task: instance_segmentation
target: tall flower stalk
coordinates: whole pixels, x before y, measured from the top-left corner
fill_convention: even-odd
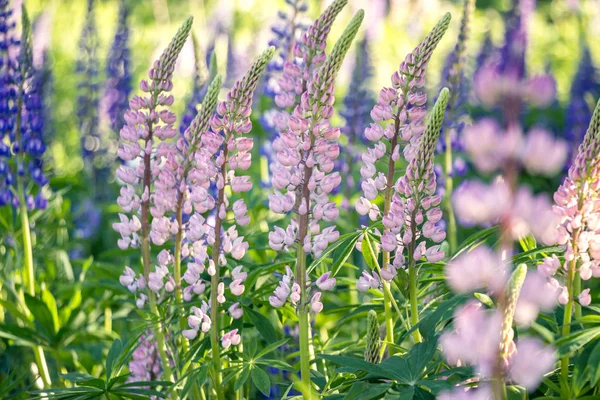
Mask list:
[[[575,300],[579,295],[579,304],[589,305],[589,290],[581,292],[581,280],[587,280],[592,277],[600,277],[600,268],[598,264],[600,256],[596,250],[596,244],[600,234],[600,228],[598,222],[600,215],[595,205],[600,198],[600,175],[599,171],[600,161],[600,101],[594,112],[585,136],[566,178],[555,194],[554,199],[556,203],[555,210],[562,220],[559,229],[559,244],[566,245],[565,262],[564,268],[565,272],[564,284],[566,288],[565,298],[566,302],[563,315],[562,332],[563,337],[570,333],[574,309],[580,318],[581,312],[580,305],[576,304]],[[561,384],[568,395],[569,389],[569,356],[561,358]]]
[[[148,295],[142,294],[137,305],[142,306],[149,301],[151,312],[160,320],[153,328],[163,369],[163,376],[166,381],[173,382],[173,375],[167,351],[165,339],[165,327],[158,308],[155,290],[158,277],[150,272],[152,261],[150,247],[150,240],[159,245],[164,234],[164,220],[160,214],[164,212],[166,199],[160,192],[162,188],[159,164],[162,156],[168,154],[173,147],[166,141],[176,136],[177,133],[173,126],[175,115],[167,109],[174,101],[173,96],[166,94],[172,90],[172,76],[176,60],[191,29],[192,19],[188,18],[149,72],[149,80],[141,80],[140,89],[148,95],[144,97],[135,96],[130,102],[130,110],[125,113],[126,125],[122,128],[120,133],[122,141],[118,151],[119,157],[126,163],[138,161],[137,166],[133,167],[122,165],[117,172],[117,176],[124,182],[118,202],[125,211],[132,214],[130,219],[125,214],[120,214],[121,222],[112,226],[122,235],[118,245],[123,249],[140,246],[142,250],[143,275],[136,280],[126,275],[120,279],[122,283],[142,289],[148,285],[152,290],[148,291]],[[164,257],[159,256],[158,262],[160,266],[165,264]],[[177,391],[172,391],[172,397],[177,398]],[[154,218],[150,219],[151,211]],[[170,226],[174,231],[177,227]]]
[[[253,140],[243,135],[250,133],[252,126],[250,119],[253,95],[260,77],[274,54],[274,48],[270,48],[261,54],[245,75],[235,83],[227,95],[227,99],[217,105],[217,113],[210,120],[211,132],[206,132],[202,138],[201,149],[211,160],[204,175],[216,184],[216,196],[206,210],[214,210],[214,226],[208,234],[212,250],[209,272],[211,276],[210,309],[210,336],[212,352],[213,376],[213,383],[218,399],[224,399],[224,392],[221,386],[221,374],[220,341],[225,348],[239,343],[240,339],[236,329],[220,337],[220,304],[224,302],[224,285],[221,281],[220,267],[227,265],[226,255],[230,254],[236,260],[242,258],[248,246],[243,236],[238,236],[235,223],[231,223],[227,218],[227,214],[231,193],[242,193],[251,190],[252,186],[249,176],[236,175],[235,170],[247,170],[250,166]],[[247,208],[243,200],[239,199],[232,204],[231,210],[235,222],[242,226],[248,224]],[[239,295],[243,290],[242,283],[246,276],[239,266],[232,274],[231,293]],[[230,308],[231,313],[237,312]],[[224,229],[229,222],[229,227]]]
[[[111,129],[114,132],[118,132],[124,122],[123,117],[128,108],[128,102],[132,90],[129,40],[130,32],[128,22],[129,10],[126,0],[121,0],[119,4],[119,11],[116,31],[113,40],[107,59],[106,72],[106,81],[104,95],[102,101],[102,107]]]
[[[455,167],[455,162],[461,160],[454,160],[453,155],[454,148],[460,150],[460,143],[459,134],[465,121],[460,121],[463,114],[461,109],[467,98],[467,93],[464,72],[466,61],[466,43],[469,37],[470,23],[474,9],[475,0],[465,0],[459,35],[454,49],[447,58],[442,79],[443,85],[448,87],[451,93],[447,111],[448,117],[443,128],[442,143],[444,154],[444,160],[442,164],[444,184],[444,197],[443,208],[446,216],[449,250],[452,255],[456,249],[457,243],[456,230],[457,226],[451,199],[454,183],[454,177],[459,168]]]
[[[270,246],[275,250],[296,247],[296,269],[294,274],[289,270],[270,300],[271,306],[282,307],[289,298],[292,304],[296,305],[299,323],[300,359],[303,397],[311,399],[310,363],[311,353],[309,311],[320,312],[323,306],[321,302],[321,291],[316,291],[309,300],[309,283],[307,275],[307,256],[311,253],[317,257],[340,236],[333,226],[321,229],[319,221],[332,222],[339,215],[335,203],[328,201],[328,195],[342,181],[339,172],[333,172],[334,161],[339,155],[339,128],[330,127],[330,119],[333,114],[334,82],[346,54],[364,18],[362,10],[356,13],[328,57],[324,53],[326,37],[335,17],[347,2],[338,0],[331,4],[305,33],[300,44],[295,47],[295,55],[304,59],[302,66],[286,63],[282,79],[283,87],[289,92],[280,93],[277,101],[280,106],[293,106],[296,102],[296,93],[301,93],[301,98],[291,114],[283,116],[285,128],[273,144],[277,154],[271,169],[273,173],[273,185],[277,191],[270,196],[270,207],[273,212],[284,214],[292,211],[295,215],[287,229],[276,227],[269,235]],[[319,290],[330,290],[335,284],[335,280],[327,272],[315,282]]]
[[[419,208],[424,185],[413,192],[412,179],[423,179],[423,175],[407,175],[397,183],[396,166],[401,156],[401,147],[405,159],[410,163],[421,161],[427,163],[433,156],[427,153],[428,148],[421,148],[421,143],[428,146],[430,137],[422,141],[424,131],[425,107],[427,97],[423,90],[427,65],[435,48],[447,30],[451,18],[450,14],[446,14],[419,45],[408,55],[391,78],[392,88],[381,89],[378,101],[370,114],[375,122],[365,130],[365,137],[376,144],[361,156],[364,164],[361,168],[363,197],[358,200],[356,209],[360,215],[368,215],[373,221],[382,217],[384,228],[381,240],[383,265],[379,271],[372,271],[383,279],[365,274],[357,284],[358,289],[363,291],[381,284],[383,288],[387,343],[394,343],[391,282],[397,274],[397,268],[406,268],[405,260],[409,261],[411,322],[415,325],[418,321],[418,308],[416,263],[424,254],[429,258],[439,258],[439,246],[435,246],[426,251],[424,242],[417,244],[417,224],[413,221],[416,217],[423,221]],[[437,223],[441,217],[441,211],[427,227],[427,237],[438,243],[444,240],[445,234]],[[418,196],[412,204],[410,212],[404,216],[411,218],[413,222],[407,231],[401,228],[405,225],[403,215],[405,205],[401,195]],[[437,101],[431,122],[437,122],[436,112],[441,111],[441,123],[448,98],[446,89],[444,99],[441,103]],[[383,212],[372,202],[381,194],[384,202]],[[438,206],[441,196],[433,196],[429,201],[429,206]],[[416,342],[422,340],[419,331],[415,330],[412,336]],[[439,129],[431,125],[429,135],[439,135]],[[414,171],[415,165],[407,169],[407,173],[429,173],[429,171]],[[385,166],[380,172],[375,164],[381,160]],[[431,183],[435,188],[435,176],[431,176]],[[401,230],[404,237],[397,237]],[[402,182],[409,186],[397,186]],[[417,154],[424,159],[417,159]],[[407,257],[402,253],[407,250]],[[431,189],[428,182],[427,190]]]
[[[20,218],[24,255],[22,277],[23,290],[30,296],[35,297],[35,274],[32,243],[28,212],[34,208],[43,209],[48,205],[42,190],[49,183],[43,171],[42,158],[46,148],[43,139],[43,111],[41,107],[41,99],[40,86],[33,67],[31,26],[26,9],[22,7],[22,30],[20,43],[14,32],[15,25],[8,2],[0,1],[0,43],[2,44],[0,52],[0,74],[2,97],[2,106],[0,138],[0,174],[2,178],[0,189],[0,206],[11,205],[18,213]],[[52,383],[42,346],[33,346],[35,361],[43,384],[46,388]],[[29,316],[30,312],[25,305],[25,314]]]

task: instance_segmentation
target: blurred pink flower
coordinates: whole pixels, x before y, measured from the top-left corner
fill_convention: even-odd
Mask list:
[[[521,338],[517,343],[516,348],[516,352],[511,355],[509,362],[509,374],[512,380],[530,390],[534,390],[539,384],[546,373],[550,372],[556,361],[556,356],[554,350],[550,347],[546,346],[538,340],[533,338]]]

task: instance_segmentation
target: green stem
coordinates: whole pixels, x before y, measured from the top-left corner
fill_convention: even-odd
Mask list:
[[[310,364],[310,347],[309,332],[310,328],[309,324],[308,301],[305,278],[306,278],[306,255],[303,248],[302,243],[298,243],[297,251],[296,280],[301,289],[301,298],[298,312],[299,324],[300,359],[301,369],[302,392],[304,400],[311,400],[311,395]]]
[[[567,275],[568,302],[565,306],[564,312],[562,332],[562,337],[569,335],[571,328],[571,324],[573,312],[574,300],[574,286],[577,261],[575,257],[569,264]],[[562,395],[563,398],[568,399],[570,390],[569,387],[569,357],[568,355],[561,358],[561,385],[563,390]],[[576,246],[578,234],[578,231],[575,231],[573,237],[574,246]],[[574,248],[574,254],[578,254],[576,252],[577,248]]]
[[[110,334],[112,333],[112,309],[108,305],[104,310],[104,327],[105,333]]]
[[[393,314],[391,308],[391,293],[389,289],[389,283],[383,279],[382,283],[384,287],[383,293],[384,295],[384,310],[386,333],[386,343],[383,344],[381,351],[381,355],[382,357],[385,351],[389,344],[394,344],[394,327]],[[393,346],[389,346],[388,353],[390,356],[394,354],[395,350]]]
[[[222,381],[221,376],[221,363],[219,337],[219,320],[217,295],[219,280],[219,268],[217,263],[215,263],[215,273],[211,278],[211,343],[212,353],[213,383],[214,389],[217,395],[217,399],[224,400],[224,396],[221,384]],[[215,247],[213,247],[214,252]]]
[[[409,264],[409,291],[411,315],[411,324],[413,327],[417,325],[419,321],[418,301],[417,292],[417,274],[415,262],[411,258],[411,262]],[[422,341],[421,335],[418,329],[415,329],[412,334],[415,343],[418,343]]]
[[[579,274],[576,274],[574,280],[573,298],[578,297],[581,292],[581,287],[582,283],[581,278]],[[578,320],[582,318],[582,308],[580,304],[578,302],[574,302],[575,311],[575,318],[578,319]]]
[[[507,399],[507,395],[506,386],[503,378],[495,378],[492,382],[493,399],[496,400],[505,400]]]
[[[457,247],[457,243],[456,230],[457,232],[456,220],[451,201],[451,197],[453,190],[452,165],[452,145],[450,133],[446,131],[445,138],[445,161],[444,165],[445,191],[444,208],[446,213],[447,223],[447,231],[450,254],[453,255]]]
[[[165,380],[170,382],[174,382],[172,370],[170,365],[170,361],[168,357],[164,332],[165,328],[163,326],[162,322],[157,322],[156,326],[154,331],[157,342],[157,346],[162,363],[163,371],[163,376]],[[160,313],[157,306],[156,301],[155,294],[151,291],[149,291],[149,300],[151,309],[154,314],[160,318]],[[178,399],[178,393],[175,388],[171,393],[171,399]]]
[[[176,220],[178,224],[178,229],[175,240],[174,263],[175,298],[177,314],[179,315],[183,310],[183,300],[181,282],[181,247],[183,236],[182,216],[183,214],[183,195],[180,191],[176,211]],[[180,335],[183,352],[186,353],[189,351],[189,341],[182,335]],[[179,323],[180,329],[183,330],[186,328],[186,318],[180,318]]]
[[[24,255],[23,283],[26,288],[27,292],[31,297],[35,296],[35,282],[32,245],[30,228],[24,190],[24,184],[21,180],[18,173],[16,180],[18,191],[20,213]],[[41,346],[34,346],[34,356],[44,387],[47,388],[51,386],[51,380],[48,367],[45,358],[43,350]],[[19,91],[17,105],[18,110],[15,123],[16,129],[16,139],[20,149],[17,162],[24,163],[22,156],[23,147],[21,141],[21,124],[23,104],[23,81],[19,86]],[[25,314],[30,315],[28,308]]]

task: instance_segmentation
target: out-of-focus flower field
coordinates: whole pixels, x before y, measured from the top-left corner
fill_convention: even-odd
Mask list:
[[[600,399],[600,195],[600,57],[600,2],[586,0],[65,0],[0,0],[0,399],[416,399]]]

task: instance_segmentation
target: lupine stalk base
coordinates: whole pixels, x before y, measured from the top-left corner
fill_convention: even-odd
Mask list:
[[[413,327],[417,325],[419,321],[418,301],[417,290],[417,274],[415,262],[411,262],[409,269],[409,297],[411,312],[411,326]],[[415,343],[418,343],[422,341],[421,335],[418,329],[415,329],[412,334]]]
[[[310,349],[310,325],[308,307],[308,297],[306,291],[306,284],[305,280],[306,274],[306,255],[301,244],[299,244],[297,250],[296,278],[301,290],[301,297],[298,315],[299,321],[299,338],[301,373],[303,399],[308,400],[312,398],[311,394],[310,365],[311,350]]]

